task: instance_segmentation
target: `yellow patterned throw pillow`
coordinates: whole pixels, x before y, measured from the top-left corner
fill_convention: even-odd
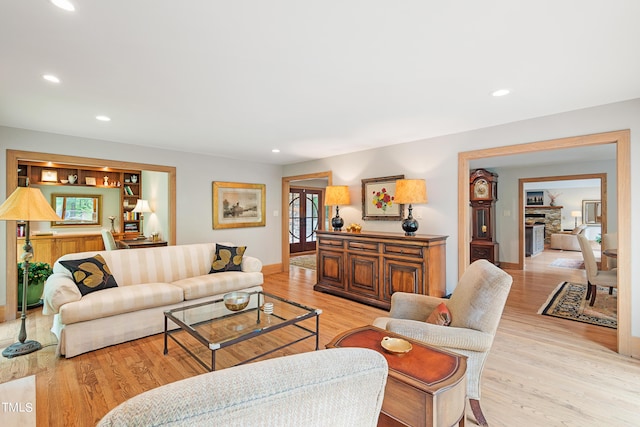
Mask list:
[[[60,263],[71,272],[73,279],[79,290],[83,296],[93,292],[118,286],[115,279],[111,273],[103,257],[98,254],[91,258],[72,260],[60,261]]]
[[[246,250],[246,246],[233,247],[217,244],[216,249],[209,274],[228,271],[241,271],[241,266],[243,254]]]

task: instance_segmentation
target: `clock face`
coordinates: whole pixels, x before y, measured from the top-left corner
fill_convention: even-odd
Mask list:
[[[474,197],[477,198],[485,198],[489,197],[489,190],[487,181],[483,179],[478,179],[474,184]]]

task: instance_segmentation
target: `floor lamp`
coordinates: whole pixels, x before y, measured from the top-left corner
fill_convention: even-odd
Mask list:
[[[25,221],[25,243],[23,247],[24,252],[21,257],[24,271],[23,278],[23,291],[21,321],[21,326],[18,338],[19,342],[13,344],[3,350],[2,355],[8,358],[29,354],[42,348],[39,342],[27,339],[26,326],[27,292],[30,261],[33,257],[33,250],[30,241],[30,221],[58,221],[62,220],[51,207],[39,189],[30,187],[18,187],[6,200],[0,207],[0,220],[15,221]]]

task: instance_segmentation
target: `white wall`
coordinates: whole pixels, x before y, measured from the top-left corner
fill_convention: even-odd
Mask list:
[[[282,167],[217,157],[129,145],[97,140],[4,127],[0,127],[0,200],[6,200],[6,149],[22,150],[163,165],[176,167],[177,172],[176,185],[177,209],[176,228],[178,244],[217,241],[227,241],[248,246],[247,254],[258,257],[267,265],[279,263],[281,258],[280,216],[274,218],[273,213],[280,210]],[[212,184],[213,180],[266,184],[266,227],[212,230]],[[6,275],[0,274],[0,305],[6,305]],[[4,255],[6,246],[6,227],[0,223],[0,246]],[[6,271],[6,256],[0,257],[0,271]]]
[[[419,234],[448,234],[447,247],[447,290],[452,292],[457,280],[458,237],[457,232],[457,187],[458,177],[457,164],[459,152],[532,142],[625,129],[631,129],[632,194],[639,194],[640,187],[640,99],[634,100],[533,119],[451,135],[423,140],[286,166],[284,170],[285,177],[328,170],[333,170],[333,184],[350,185],[352,204],[339,210],[346,223],[357,222],[363,224],[365,230],[400,231],[400,223],[362,221],[360,200],[361,179],[401,174],[409,178],[426,178],[430,203],[418,207],[413,211],[421,216]],[[633,280],[632,289],[632,334],[640,337],[640,280]],[[640,229],[636,227],[627,231],[633,235],[633,253],[640,253]],[[632,201],[633,224],[640,223],[640,199],[635,197]],[[640,267],[635,263],[631,273],[633,278],[640,278]],[[614,189],[609,195],[616,194]],[[517,212],[514,206],[511,212]]]
[[[169,225],[170,204],[169,195],[169,174],[165,172],[147,171],[142,171],[142,198],[148,200],[150,207],[153,212],[150,214],[145,214],[143,220],[143,231],[146,236],[150,236],[153,233],[158,233],[160,239],[165,240],[169,237]]]

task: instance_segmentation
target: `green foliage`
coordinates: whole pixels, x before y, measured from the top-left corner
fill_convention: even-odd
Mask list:
[[[602,239],[601,234],[599,234],[595,237],[595,241],[599,244],[603,243],[602,242]]]
[[[29,263],[29,272],[28,277],[29,285],[42,282],[48,278],[53,272],[51,266],[47,263],[39,262]],[[19,284],[23,283],[24,266],[23,268],[24,263],[18,263],[18,277],[17,279]]]

